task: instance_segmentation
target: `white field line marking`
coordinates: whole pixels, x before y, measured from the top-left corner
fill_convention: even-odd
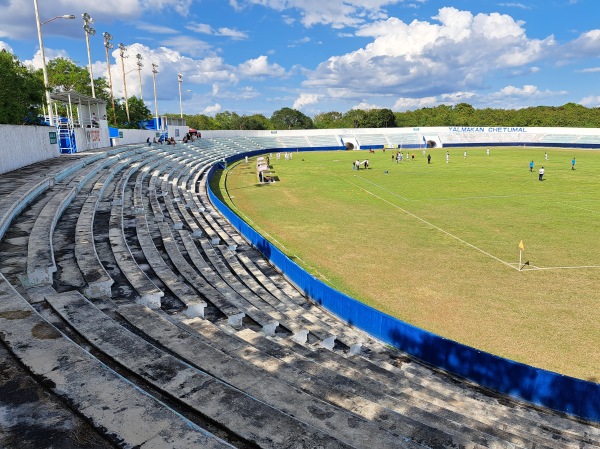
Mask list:
[[[600,265],[587,265],[585,266],[567,266],[545,267],[536,267],[524,268],[520,271],[528,271],[549,270],[557,270],[578,269],[596,269],[600,268]]]
[[[503,195],[476,196],[460,197],[446,197],[423,200],[410,199],[402,196],[394,192],[389,190],[378,184],[359,175],[355,175],[353,176],[358,177],[366,182],[371,184],[390,194],[391,195],[396,196],[408,202],[421,202],[444,201],[466,201],[476,199],[498,199],[515,198],[536,197],[540,196],[536,194]]]
[[[556,202],[559,204],[565,205],[565,206],[576,209],[581,210],[595,214],[600,214],[600,211],[596,211],[572,205],[564,202]]]
[[[338,175],[337,176],[350,184],[364,191],[378,199],[386,203],[421,222],[456,240],[473,249],[513,269],[518,270],[518,268],[503,260],[466,241],[455,235],[414,214],[403,208],[379,196],[365,188]],[[354,176],[364,180],[364,178],[355,174]],[[377,186],[377,184],[371,182],[372,184]]]
[[[564,269],[583,269],[600,268],[600,265],[570,266],[542,267],[530,266],[527,268],[524,267],[519,270],[519,263],[508,263],[465,241],[423,219],[380,197],[358,185],[343,178],[342,179],[400,210],[439,231],[494,259],[519,271],[557,270]],[[414,201],[405,198],[359,175],[353,175],[391,194],[408,201]],[[563,202],[556,202],[575,208],[594,213],[599,213],[599,212],[573,206]],[[474,198],[504,198],[501,196],[495,196],[493,197],[471,197]],[[464,199],[462,198],[454,198],[457,199]]]
[[[306,267],[310,269],[319,277],[330,283],[330,279],[325,276],[315,267],[309,264],[296,254],[291,252],[286,246],[263,228],[256,223],[241,210],[237,207],[234,201],[232,196],[230,196],[225,184],[225,189],[230,200],[233,211],[234,210],[243,218],[245,222],[252,226],[256,231],[266,238],[275,243],[288,254],[288,257],[297,259]]]
[[[413,201],[419,201],[417,200],[413,200],[409,199],[389,190],[378,184],[363,177],[358,175],[353,175],[377,187],[386,192],[403,200],[408,202]]]
[[[518,271],[556,270],[576,270],[594,268],[600,268],[600,265],[582,265],[558,267],[537,267],[532,265],[527,268],[524,267],[519,270],[519,263],[509,263],[505,262],[475,246],[426,221],[407,211],[399,207],[394,205],[388,201],[381,198],[367,190],[359,186],[357,186],[372,195],[388,203],[436,229],[481,252],[505,264],[509,265]],[[379,188],[383,191],[407,201],[420,201],[418,200],[410,200],[389,190],[370,180],[358,175],[354,175],[354,176]],[[449,200],[476,199],[499,198],[510,198],[520,196],[532,196],[530,195],[508,195],[504,196],[484,196],[474,197],[452,198],[446,198]],[[596,214],[600,212],[571,205],[561,201],[557,201],[556,203]]]

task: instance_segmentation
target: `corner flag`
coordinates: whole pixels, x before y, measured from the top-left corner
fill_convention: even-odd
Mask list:
[[[520,251],[524,251],[525,247],[524,249],[524,245],[523,240],[521,240],[518,246],[518,247]]]

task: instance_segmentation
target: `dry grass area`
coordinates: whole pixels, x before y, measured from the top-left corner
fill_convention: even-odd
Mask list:
[[[600,382],[600,241],[597,222],[600,217],[600,152],[525,148],[492,148],[488,157],[484,148],[472,148],[464,159],[462,149],[450,149],[450,164],[445,162],[446,149],[433,149],[431,165],[418,150],[414,161],[395,164],[390,153],[345,152],[297,153],[292,160],[270,158],[280,183],[257,185],[254,164],[236,163],[220,181],[225,201],[257,229],[301,265],[336,288],[376,308],[405,321],[457,341],[508,358],[583,379]],[[519,241],[525,242],[524,260],[531,264],[518,271]],[[369,170],[352,170],[352,160],[369,158]],[[546,181],[538,181],[537,169],[544,164]],[[577,170],[571,171],[571,158],[577,157]],[[537,163],[533,173],[528,172],[531,159]]]

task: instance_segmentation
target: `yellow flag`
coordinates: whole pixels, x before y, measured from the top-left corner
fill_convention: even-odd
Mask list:
[[[523,240],[521,240],[518,246],[518,247],[520,251],[524,251],[525,247],[524,249],[524,245]]]

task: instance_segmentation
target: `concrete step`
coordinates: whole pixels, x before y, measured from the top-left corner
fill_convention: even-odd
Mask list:
[[[209,375],[192,367],[171,354],[165,352],[130,332],[104,314],[77,292],[70,292],[46,298],[57,313],[84,338],[98,350],[166,395],[228,429],[246,440],[267,448],[295,448],[298,441],[311,441],[326,448],[349,447],[336,438],[292,418]]]
[[[4,277],[0,275],[0,338],[13,355],[47,388],[66,402],[105,436],[120,447],[154,448],[165,447],[192,448],[220,448],[231,447],[186,420],[115,373],[74,343],[46,321],[17,293]]]

